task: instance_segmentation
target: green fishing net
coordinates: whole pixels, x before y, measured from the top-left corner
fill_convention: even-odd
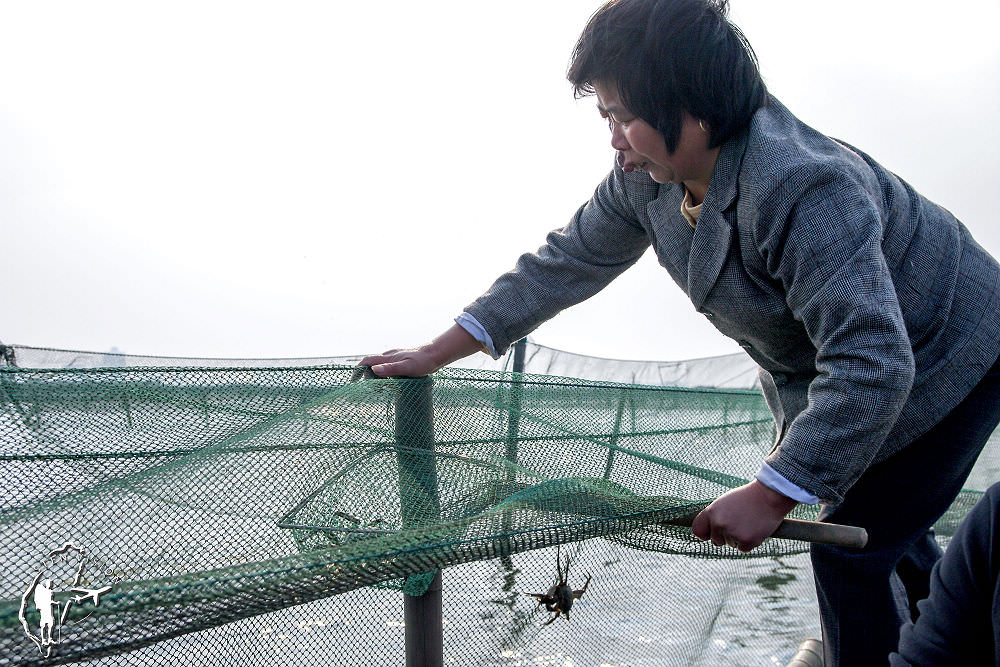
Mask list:
[[[393,665],[405,663],[403,597],[423,594],[438,572],[443,586],[444,663],[462,665],[558,665],[783,664],[801,638],[816,633],[815,604],[804,544],[771,539],[748,556],[694,540],[688,529],[668,524],[750,479],[774,441],[774,423],[755,389],[668,387],[485,369],[447,368],[426,379],[361,378],[350,359],[219,362],[91,355],[6,347],[0,366],[0,665],[88,663],[102,665]],[[544,592],[556,579],[556,547],[569,565],[568,582],[575,589],[592,580],[567,621],[556,619],[528,593]],[[946,537],[978,496],[965,491],[937,528]],[[812,519],[816,509],[800,506],[795,516]]]

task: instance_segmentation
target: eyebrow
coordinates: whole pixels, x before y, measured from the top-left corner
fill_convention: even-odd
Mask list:
[[[599,111],[603,114],[614,116],[620,115],[624,111],[624,109],[615,104],[610,105],[607,107],[602,106],[599,102],[595,105]]]

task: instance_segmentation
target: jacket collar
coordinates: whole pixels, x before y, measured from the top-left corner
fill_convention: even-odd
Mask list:
[[[748,141],[749,129],[738,135],[727,140],[722,146],[713,169],[704,203],[703,212],[706,208],[721,212],[727,209],[736,198],[738,190],[737,185],[739,172],[742,164]]]
[[[732,226],[723,214],[738,197],[738,177],[747,145],[748,133],[744,132],[724,143],[719,153],[693,236],[682,238],[678,236],[664,245],[671,257],[666,258],[675,265],[686,264],[687,292],[695,307],[700,309],[717,280],[728,256],[733,236]],[[681,216],[679,209],[679,194],[675,188],[671,196],[662,196],[649,203],[646,213],[662,220]]]

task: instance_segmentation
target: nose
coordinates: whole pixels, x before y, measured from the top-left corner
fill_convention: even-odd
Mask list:
[[[620,124],[615,122],[611,122],[611,131],[612,135],[611,140],[611,145],[615,150],[624,151],[631,149],[630,145],[625,137]]]

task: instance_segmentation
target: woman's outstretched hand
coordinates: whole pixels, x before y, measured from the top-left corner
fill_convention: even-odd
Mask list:
[[[441,367],[428,349],[430,344],[416,348],[390,350],[378,355],[367,356],[358,363],[362,366],[370,366],[374,374],[379,377],[418,377],[431,374]]]
[[[370,366],[376,377],[417,377],[428,375],[453,362],[481,350],[481,344],[460,325],[456,324],[429,343],[415,348],[390,350],[381,354],[367,356],[359,362],[359,366]]]
[[[719,497],[697,516],[692,525],[692,532],[702,540],[710,540],[717,546],[727,545],[745,552],[752,550],[773,534],[783,519],[798,503],[755,480],[750,483],[731,490]]]

